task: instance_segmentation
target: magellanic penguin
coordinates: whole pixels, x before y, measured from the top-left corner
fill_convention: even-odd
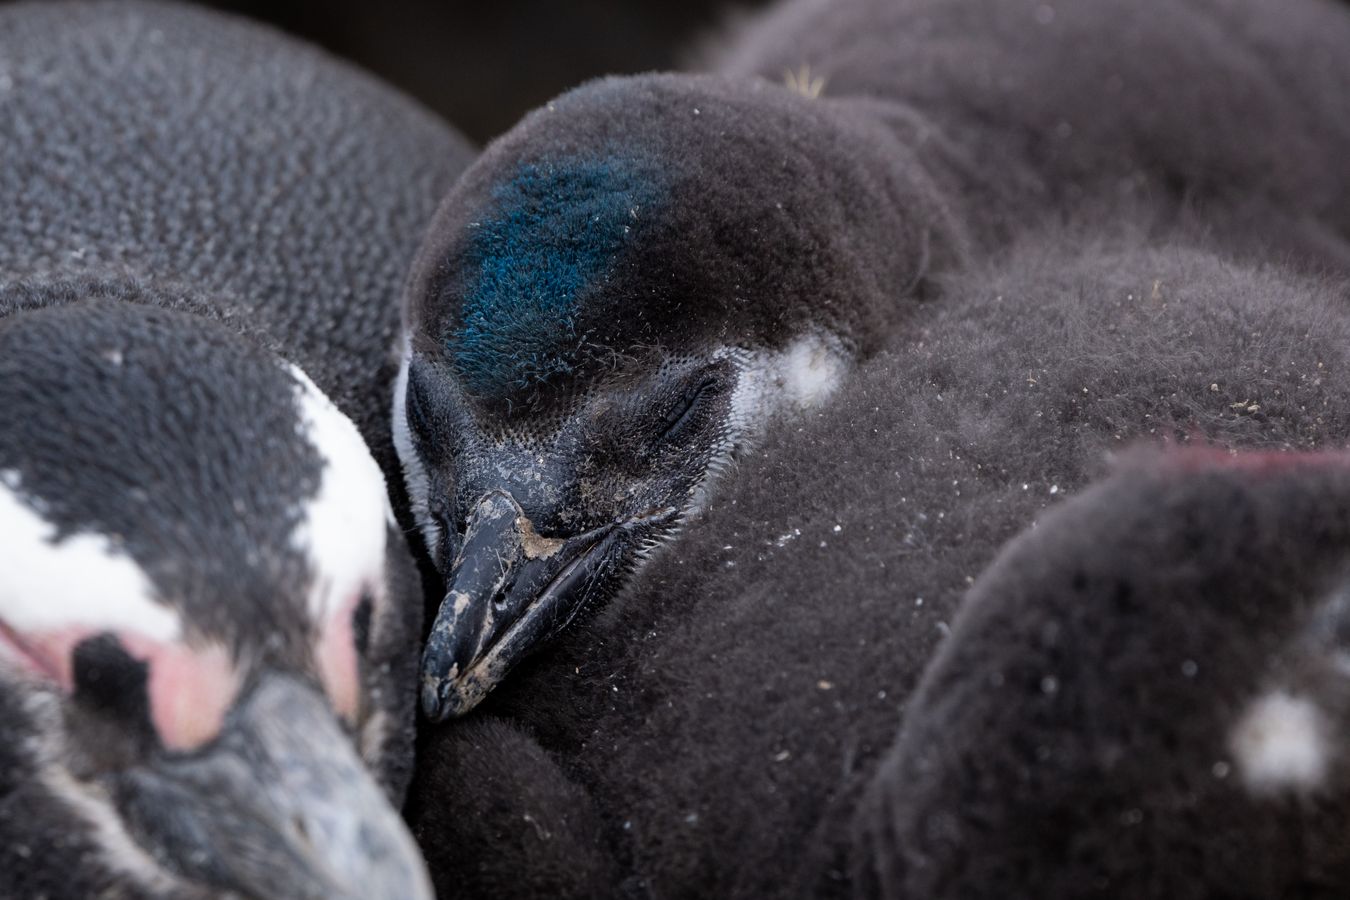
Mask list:
[[[653,549],[666,543],[775,410],[809,407],[830,394],[855,360],[872,354],[952,272],[1044,219],[1070,213],[1081,223],[1145,207],[1162,227],[1200,222],[1238,248],[1350,270],[1350,59],[1350,13],[1317,0],[1273,7],[1258,0],[1149,6],[1106,0],[1057,5],[1026,0],[789,2],[741,35],[715,74],[641,76],[597,81],[557,98],[489,147],[448,196],[419,255],[407,302],[408,361],[397,391],[395,435],[424,539],[448,582],[424,660],[423,709],[436,721],[470,710],[525,654],[616,592]]]
[[[449,896],[801,897],[808,896],[960,897],[921,876],[873,878],[871,872],[902,868],[932,840],[949,841],[940,864],[993,897],[1076,896],[1036,890],[1069,847],[1107,854],[1120,818],[1075,816],[1078,843],[999,843],[1030,833],[1067,835],[1058,822],[1021,821],[1061,808],[1020,801],[1005,764],[987,784],[972,761],[1006,748],[1036,758],[1035,707],[1022,733],[1015,710],[994,707],[1045,696],[1019,672],[1000,694],[983,681],[1001,659],[1000,626],[982,627],[967,652],[988,654],[965,683],[960,665],[949,665],[927,703],[939,711],[954,682],[971,709],[969,726],[929,754],[951,790],[927,791],[918,761],[902,782],[878,776],[914,701],[913,688],[952,629],[963,597],[1005,544],[1102,472],[1110,455],[1154,441],[1266,453],[1334,450],[1350,439],[1350,287],[1192,249],[1153,249],[1129,236],[1096,240],[1056,231],[1023,240],[1009,257],[946,280],[943,303],[926,307],[890,348],[861,363],[827,406],[769,427],[757,452],[613,602],[526,663],[466,721],[429,733],[410,795],[410,818],[441,892]],[[1112,656],[1074,631],[1093,627],[1085,613],[1058,631],[1061,670],[1038,668],[1035,678],[1074,676],[1101,696],[1133,689],[1097,663]],[[1216,833],[1213,852],[1240,845],[1270,866],[1313,878],[1335,859],[1350,864],[1350,846],[1324,847],[1306,868],[1275,858],[1295,841],[1325,833],[1305,830],[1263,850],[1254,830],[1235,845]],[[1051,634],[1075,595],[1046,598],[1044,612],[1022,603],[1017,634]],[[1190,788],[1138,767],[1130,788],[1182,809]],[[1249,618],[1205,624],[1214,657],[1245,651]],[[1130,653],[1157,651],[1156,672],[1183,682],[1188,657],[1206,671],[1206,656],[1179,657],[1165,640],[1144,646]],[[1163,577],[1105,533],[1093,558],[1120,552],[1122,577]],[[926,799],[904,818],[904,835],[871,812],[874,801],[903,803],[911,790]],[[1152,717],[1118,735],[1120,753],[1153,753]],[[1072,743],[1075,708],[1057,709],[1058,740]],[[1157,863],[1176,863],[1165,843],[1180,832],[1153,830]],[[978,803],[947,831],[945,814],[969,796]],[[1011,863],[980,883],[984,851]],[[1184,853],[1212,848],[1200,827],[1185,837]],[[1295,542],[1302,537],[1289,517],[1271,521]],[[1137,689],[1164,702],[1170,681]],[[943,737],[937,712],[921,733]],[[975,816],[1002,809],[991,831]],[[1160,529],[1173,513],[1155,497]],[[1102,622],[1110,635],[1121,635],[1129,623]],[[1215,872],[1210,897],[1229,887]],[[1142,530],[1150,508],[1131,511]],[[979,730],[994,715],[1001,730]]]
[[[391,510],[385,480],[364,439],[385,441],[401,277],[435,202],[470,156],[463,142],[405,99],[318,52],[263,28],[190,7],[134,2],[0,6],[0,369],[0,896],[20,898],[429,898],[425,869],[397,812],[410,773],[416,656],[422,612],[419,579]]]

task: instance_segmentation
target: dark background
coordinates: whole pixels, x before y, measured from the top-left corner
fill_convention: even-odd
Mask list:
[[[566,89],[596,75],[675,68],[686,46],[723,22],[733,9],[730,0],[503,0],[436,2],[432,0],[206,0],[207,5],[266,21],[359,64],[422,101],[480,144],[509,128],[521,115]],[[736,10],[760,5],[764,0],[738,0]]]

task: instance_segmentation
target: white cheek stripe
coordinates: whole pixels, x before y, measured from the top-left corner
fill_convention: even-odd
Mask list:
[[[308,601],[309,614],[319,624],[349,608],[350,601],[364,590],[379,591],[383,586],[387,529],[392,517],[383,475],[353,422],[339,411],[328,397],[297,366],[289,366],[297,385],[297,402],[301,418],[300,435],[311,444],[324,463],[319,489],[301,511],[300,522],[292,536],[292,545],[308,557],[313,580]]]
[[[394,389],[392,408],[392,431],[393,443],[400,463],[414,521],[418,523],[420,532],[428,553],[434,557],[440,544],[440,530],[429,514],[429,479],[424,462],[417,453],[407,420],[406,399],[411,353],[410,339],[405,337],[402,352],[401,363]]]
[[[0,546],[5,547],[5,563],[0,568],[0,620],[17,632],[49,632],[72,626],[97,631],[132,632],[165,643],[179,639],[182,624],[176,611],[158,601],[151,582],[143,570],[104,535],[93,533],[76,533],[56,542],[57,527],[43,518],[19,493],[20,477],[15,471],[0,472]]]

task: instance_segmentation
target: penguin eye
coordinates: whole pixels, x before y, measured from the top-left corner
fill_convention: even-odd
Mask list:
[[[661,424],[660,441],[667,442],[677,439],[700,419],[706,403],[718,391],[719,383],[715,377],[707,375],[687,388],[666,414]]]
[[[358,654],[363,658],[368,656],[373,608],[373,600],[368,592],[364,592],[352,614],[352,628],[355,646]]]
[[[434,374],[421,365],[412,364],[409,369],[404,396],[405,416],[408,427],[417,442],[431,446],[457,447],[468,415],[458,396],[447,389]]]

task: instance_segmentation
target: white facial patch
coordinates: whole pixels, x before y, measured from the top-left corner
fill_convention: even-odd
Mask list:
[[[440,529],[429,514],[429,479],[424,462],[417,454],[407,418],[406,400],[411,352],[410,339],[405,337],[399,373],[395,383],[392,410],[392,434],[394,446],[400,462],[414,520],[418,523],[426,549],[434,558],[441,541]]]
[[[740,376],[732,401],[732,425],[744,435],[756,435],[775,414],[792,409],[809,409],[822,403],[839,387],[848,369],[849,357],[837,338],[820,334],[809,334],[800,337],[782,351],[772,353],[739,351],[728,348],[721,353],[741,355]]]
[[[714,358],[732,358],[737,362],[738,378],[731,400],[727,434],[723,447],[713,456],[703,477],[691,492],[686,509],[692,513],[702,509],[715,481],[728,464],[734,449],[751,447],[773,418],[781,413],[812,408],[824,402],[841,384],[849,368],[850,358],[839,340],[831,335],[812,333],[801,336],[780,352],[753,351],[723,346]]]
[[[739,379],[731,401],[730,423],[737,443],[754,439],[775,415],[787,411],[812,408],[825,401],[841,384],[849,366],[849,356],[835,337],[818,334],[801,336],[781,352],[748,351],[726,348],[717,354],[738,356]]]
[[[320,670],[335,706],[344,714],[355,709],[358,693],[355,651],[351,638],[351,615],[364,592],[378,598],[383,590],[387,529],[393,520],[383,475],[353,422],[339,411],[300,369],[290,366],[296,381],[303,436],[324,461],[319,490],[307,503],[291,542],[307,556],[313,580],[307,602],[311,617],[325,631],[318,655]]]
[[[150,716],[161,741],[171,749],[190,750],[215,736],[238,689],[239,680],[228,652],[215,644],[193,647],[183,642],[182,622],[176,610],[158,602],[148,577],[130,557],[118,552],[107,536],[80,533],[55,542],[56,529],[18,495],[19,477],[13,472],[0,473],[0,538],[14,554],[0,573],[0,660],[69,691],[73,688],[73,650],[82,641],[98,633],[111,633],[127,653],[148,665],[147,694]]]
[[[0,569],[0,623],[36,648],[47,636],[105,631],[137,635],[162,643],[176,641],[182,632],[178,612],[157,601],[150,579],[131,557],[119,551],[106,535],[79,532],[57,541],[57,528],[19,494],[20,480],[17,472],[0,472],[0,542],[5,548],[6,562]],[[0,654],[15,654],[15,648],[0,640]],[[68,660],[47,660],[48,664],[68,665]]]
[[[800,408],[808,408],[818,405],[831,396],[841,383],[847,367],[846,358],[837,340],[817,334],[809,334],[799,338],[774,359],[775,378],[784,400]]]
[[[1321,710],[1310,700],[1281,691],[1273,691],[1260,697],[1251,704],[1233,731],[1229,742],[1247,787],[1255,793],[1269,793],[1282,790],[1302,791],[1316,788],[1325,776],[1328,758],[1327,729]]]

